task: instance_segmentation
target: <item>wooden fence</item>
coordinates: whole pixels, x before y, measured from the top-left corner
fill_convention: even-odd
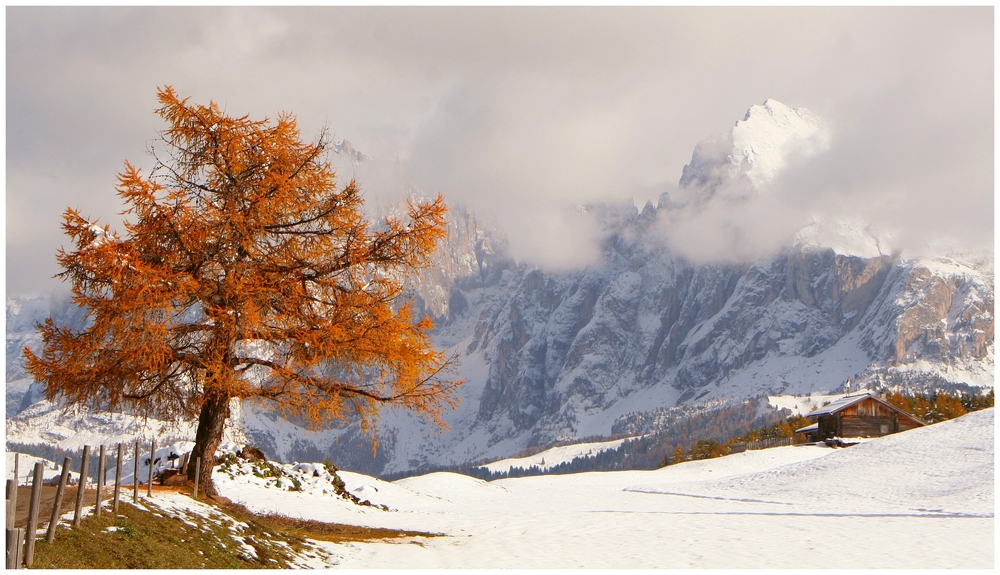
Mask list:
[[[31,492],[26,528],[15,528],[17,512],[17,495],[19,480],[19,464],[20,454],[14,454],[14,479],[6,480],[6,569],[17,569],[32,566],[42,493],[44,464],[40,461],[35,463],[31,481]],[[66,489],[69,483],[72,459],[67,456],[63,462],[46,534],[47,543],[53,543]],[[72,522],[72,527],[79,527],[83,518],[83,503],[89,476],[90,445],[83,447]],[[95,479],[96,499],[93,516],[101,517],[104,506],[104,489],[109,471],[105,445],[99,447],[99,463]],[[125,444],[118,444],[115,466],[115,478],[112,499],[111,513],[117,516],[122,484],[122,472]],[[139,497],[139,462],[141,454],[139,441],[134,441],[133,502],[137,502]],[[156,439],[151,442],[148,461],[149,471],[146,497],[152,497],[152,484],[155,464],[159,461],[156,457]],[[185,455],[180,472],[186,473],[187,459]],[[198,498],[198,487],[196,474],[194,497]],[[194,462],[200,471],[201,457]]]
[[[794,438],[789,437],[787,438],[773,438],[747,442],[736,443],[731,445],[729,451],[730,454],[739,453],[750,450],[760,450],[769,448],[793,445]]]

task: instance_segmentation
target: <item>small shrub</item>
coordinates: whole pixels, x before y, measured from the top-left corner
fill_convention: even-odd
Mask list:
[[[342,479],[334,472],[332,482],[338,493],[342,494],[346,492],[346,485]]]
[[[324,466],[330,474],[335,474],[339,470],[333,463],[330,457],[328,455],[325,459],[323,464]]]
[[[129,538],[134,538],[139,534],[136,530],[128,521],[121,517],[115,519],[115,525],[117,528],[117,533]]]
[[[232,453],[227,453],[220,458],[219,457],[218,463],[219,469],[224,472],[227,472],[231,474],[231,467],[237,463],[237,458],[236,454]]]
[[[252,467],[254,475],[260,478],[268,478],[272,477],[277,478],[282,476],[281,470],[274,465],[266,461],[256,461],[252,463]]]

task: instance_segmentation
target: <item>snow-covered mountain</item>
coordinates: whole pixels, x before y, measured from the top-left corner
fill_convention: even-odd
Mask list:
[[[736,122],[734,128],[714,138],[704,140],[696,146],[691,162],[684,167],[680,181],[681,203],[703,203],[716,198],[731,200],[743,199],[757,192],[781,170],[789,160],[799,156],[809,156],[825,150],[829,145],[828,129],[822,120],[806,109],[795,109],[770,98],[762,104],[752,106],[741,121]]]
[[[588,268],[556,273],[514,261],[507,252],[505,235],[495,222],[468,209],[452,210],[449,238],[426,273],[412,282],[409,292],[437,322],[436,343],[461,357],[462,404],[444,417],[450,429],[439,431],[409,414],[388,410],[379,425],[379,450],[373,458],[369,442],[351,425],[320,433],[307,432],[256,405],[244,405],[234,423],[250,441],[281,460],[319,460],[329,454],[340,467],[374,474],[508,456],[528,446],[609,434],[616,422],[628,415],[678,405],[715,404],[768,394],[803,394],[838,391],[850,377],[858,386],[974,391],[993,386],[993,254],[912,257],[893,248],[884,236],[862,222],[815,220],[790,238],[782,250],[750,263],[699,264],[677,254],[663,235],[664,224],[719,203],[738,205],[766,192],[768,182],[793,157],[820,153],[828,144],[827,129],[813,114],[768,99],[723,136],[698,145],[676,191],[639,211],[632,205],[591,205],[579,211],[600,224],[602,257]],[[67,302],[42,300],[8,300],[8,416],[31,427],[26,410],[39,396],[18,366],[20,346],[37,344],[29,327],[46,312],[74,320]]]
[[[84,311],[74,305],[68,296],[60,296],[55,293],[29,297],[8,297],[6,303],[6,384],[5,389],[6,417],[10,418],[27,409],[42,398],[39,386],[35,385],[24,369],[22,350],[26,347],[39,350],[41,344],[41,337],[35,328],[36,324],[43,321],[47,317],[52,317],[55,322],[62,325],[80,326],[84,319]]]

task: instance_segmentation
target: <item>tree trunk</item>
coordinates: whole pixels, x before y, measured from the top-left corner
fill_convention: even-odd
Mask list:
[[[230,397],[225,394],[213,394],[205,397],[201,411],[193,450],[191,456],[192,463],[196,458],[201,457],[199,488],[207,495],[213,497],[217,494],[211,477],[215,462],[215,453],[222,440],[224,425],[230,413],[229,406]],[[193,481],[197,467],[191,463],[188,467],[188,479]]]

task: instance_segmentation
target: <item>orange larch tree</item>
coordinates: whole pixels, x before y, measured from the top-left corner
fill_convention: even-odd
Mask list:
[[[202,457],[201,484],[214,495],[211,472],[232,398],[258,398],[318,427],[343,417],[356,417],[369,432],[383,404],[409,407],[441,424],[441,409],[455,404],[454,390],[462,381],[447,378],[452,361],[430,344],[430,319],[418,319],[402,297],[405,275],[423,266],[445,231],[447,208],[440,194],[434,201],[409,202],[408,217],[369,222],[362,213],[363,200],[354,180],[341,187],[324,155],[326,138],[310,143],[301,141],[294,117],[284,113],[274,122],[227,116],[216,104],[192,105],[169,87],[159,90],[160,115],[169,126],[160,134],[165,149],[154,153],[155,168],[145,177],[129,163],[118,177],[117,192],[126,205],[124,238],[86,219],[75,209],[65,211],[63,227],[76,249],[59,251],[60,276],[71,284],[75,302],[88,311],[87,327],[78,331],[54,324],[51,318],[38,325],[45,345],[38,356],[25,348],[28,371],[45,387],[45,396],[110,410],[125,408],[153,418],[198,417],[193,457]]]

